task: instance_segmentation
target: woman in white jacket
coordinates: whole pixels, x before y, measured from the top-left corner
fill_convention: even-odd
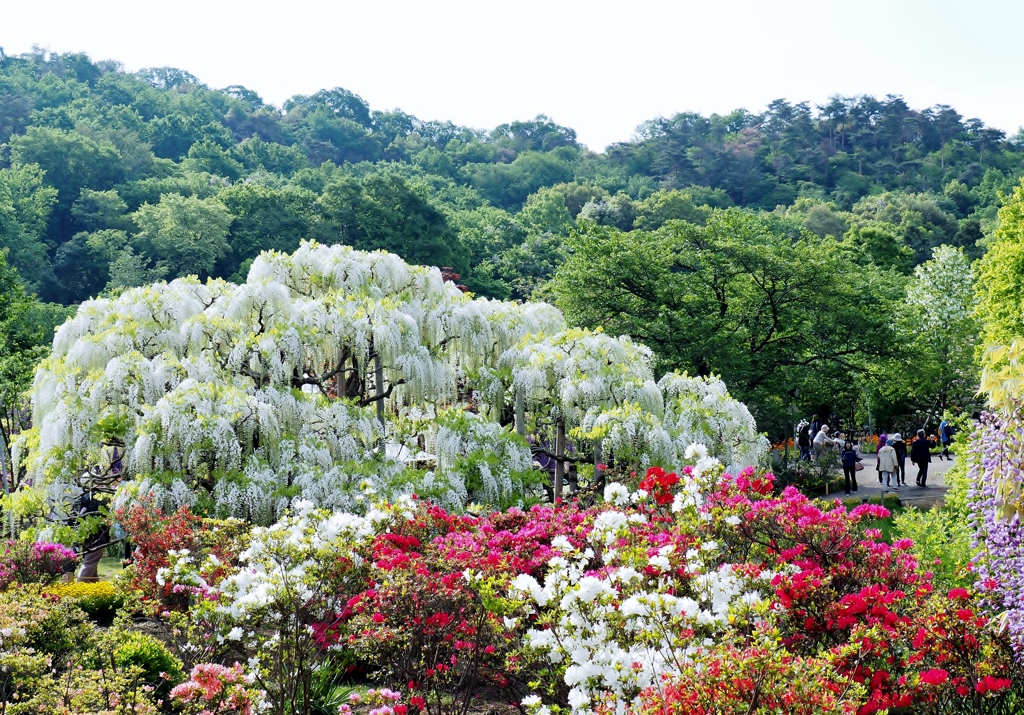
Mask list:
[[[895,481],[894,490],[899,490],[898,469],[898,462],[896,452],[892,445],[886,442],[879,447],[877,454],[877,466],[880,476],[880,480],[884,478],[884,482],[886,487],[892,486],[891,482]]]
[[[828,437],[830,428],[827,424],[822,426],[813,439],[814,460],[820,464],[823,457],[825,449],[827,444],[842,445],[843,441],[839,439],[833,439]]]

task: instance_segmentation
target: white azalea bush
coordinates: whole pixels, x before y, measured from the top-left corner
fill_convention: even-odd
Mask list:
[[[734,630],[764,620],[770,607],[774,571],[731,564],[714,535],[716,526],[737,524],[736,515],[718,514],[723,523],[715,525],[705,506],[705,496],[714,490],[723,471],[717,460],[708,457],[705,445],[693,444],[684,451],[690,464],[678,474],[654,467],[632,494],[621,484],[607,485],[604,501],[613,506],[595,515],[586,539],[575,543],[563,537],[553,545],[559,553],[548,560],[540,578],[521,573],[511,581],[510,594],[519,600],[522,620],[531,624],[523,636],[529,650],[551,666],[559,680],[540,690],[550,697],[563,698],[574,713],[590,713],[600,704],[602,712],[624,712],[648,688],[657,687],[662,678],[680,673],[696,654]],[[541,708],[539,694],[523,700],[524,705]]]

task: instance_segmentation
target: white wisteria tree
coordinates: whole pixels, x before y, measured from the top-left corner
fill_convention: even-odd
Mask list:
[[[51,504],[60,504],[88,472],[121,471],[123,500],[147,494],[167,509],[187,503],[213,514],[270,523],[297,497],[334,509],[360,509],[375,499],[416,492],[454,509],[475,502],[504,507],[537,498],[549,476],[535,468],[534,453],[547,451],[555,432],[576,439],[576,456],[604,449],[603,461],[672,466],[683,462],[682,448],[694,441],[705,442],[717,457],[733,467],[756,463],[766,447],[745,407],[729,397],[721,381],[669,375],[655,382],[649,349],[626,338],[567,328],[560,312],[548,304],[504,302],[466,296],[434,268],[408,265],[395,255],[306,242],[292,255],[268,252],[256,259],[244,284],[186,279],[128,290],[117,297],[87,301],[57,332],[51,356],[38,367],[33,390],[34,427],[15,443],[15,461],[37,488],[48,490]]]

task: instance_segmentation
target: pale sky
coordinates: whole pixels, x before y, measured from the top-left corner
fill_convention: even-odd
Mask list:
[[[630,138],[641,121],[682,111],[725,113],[741,106],[758,113],[774,98],[821,103],[834,94],[900,94],[916,109],[942,102],[1013,135],[1024,123],[1024,2],[1012,0],[856,0],[735,0],[731,2],[559,0],[393,2],[305,0],[269,3],[216,0],[160,2],[141,0],[45,0],[33,3],[8,0],[0,5],[0,45],[7,54],[20,54],[35,45],[57,52],[85,51],[94,60],[115,59],[131,70],[168,65],[187,70],[213,88],[241,83],[277,106],[290,96],[340,86],[359,94],[375,109],[401,109],[423,119],[447,120],[483,129],[542,113],[576,130],[580,140],[594,150]]]

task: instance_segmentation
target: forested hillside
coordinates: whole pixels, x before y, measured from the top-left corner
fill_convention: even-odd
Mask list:
[[[899,98],[836,98],[820,108],[778,100],[759,114],[740,109],[726,116],[683,114],[651,121],[639,128],[636,140],[597,154],[578,145],[574,131],[542,116],[484,131],[371,108],[361,98],[341,88],[290,98],[280,110],[242,86],[213,90],[185,71],[165,68],[129,74],[114,63],[42,52],[14,57],[0,56],[1,239],[30,288],[46,301],[74,303],[110,288],[192,273],[238,278],[261,249],[293,250],[302,237],[347,241],[360,248],[386,248],[418,263],[451,266],[473,290],[493,295],[525,297],[549,275],[562,254],[567,227],[581,216],[625,230],[655,228],[669,218],[700,219],[711,205],[783,210],[819,235],[841,236],[870,227],[895,237],[923,261],[932,245],[951,243],[972,251],[996,212],[999,191],[1009,189],[1024,170],[1024,146],[944,105],[913,111]]]
[[[660,368],[722,373],[759,414],[785,415],[787,397],[810,377],[820,381],[824,395],[835,395],[837,375],[871,373],[861,359],[888,360],[896,342],[878,330],[892,322],[889,308],[902,299],[905,278],[941,244],[963,248],[968,258],[979,257],[998,223],[997,210],[1024,172],[1024,143],[946,106],[912,110],[900,97],[836,97],[821,107],[778,100],[759,113],[739,109],[726,116],[685,113],[648,121],[632,140],[596,153],[580,145],[574,131],[542,116],[483,130],[372,108],[357,95],[340,87],[290,99],[278,109],[241,85],[214,90],[183,70],[164,68],[128,73],[116,63],[40,51],[19,57],[0,54],[0,242],[28,291],[44,302],[71,305],[104,292],[192,274],[243,281],[253,259],[266,248],[293,252],[304,238],[395,252],[411,263],[448,267],[470,291],[495,298],[556,298],[573,322],[629,330],[657,347]],[[793,316],[783,319],[770,295],[722,283],[722,296],[736,290],[730,304],[675,305],[666,290],[696,295],[686,276],[750,275],[750,268],[671,259],[666,265],[642,256],[652,245],[693,258],[710,245],[722,260],[740,260],[736,237],[774,258],[777,268],[823,260],[810,280],[783,291],[792,302]],[[689,344],[711,326],[722,339],[721,351]],[[750,344],[739,362],[724,344],[740,335]],[[769,308],[776,322],[742,323]],[[614,248],[621,259],[593,274]],[[913,404],[954,399],[930,393]],[[864,389],[843,377],[850,396]],[[766,356],[775,344],[785,363]]]

